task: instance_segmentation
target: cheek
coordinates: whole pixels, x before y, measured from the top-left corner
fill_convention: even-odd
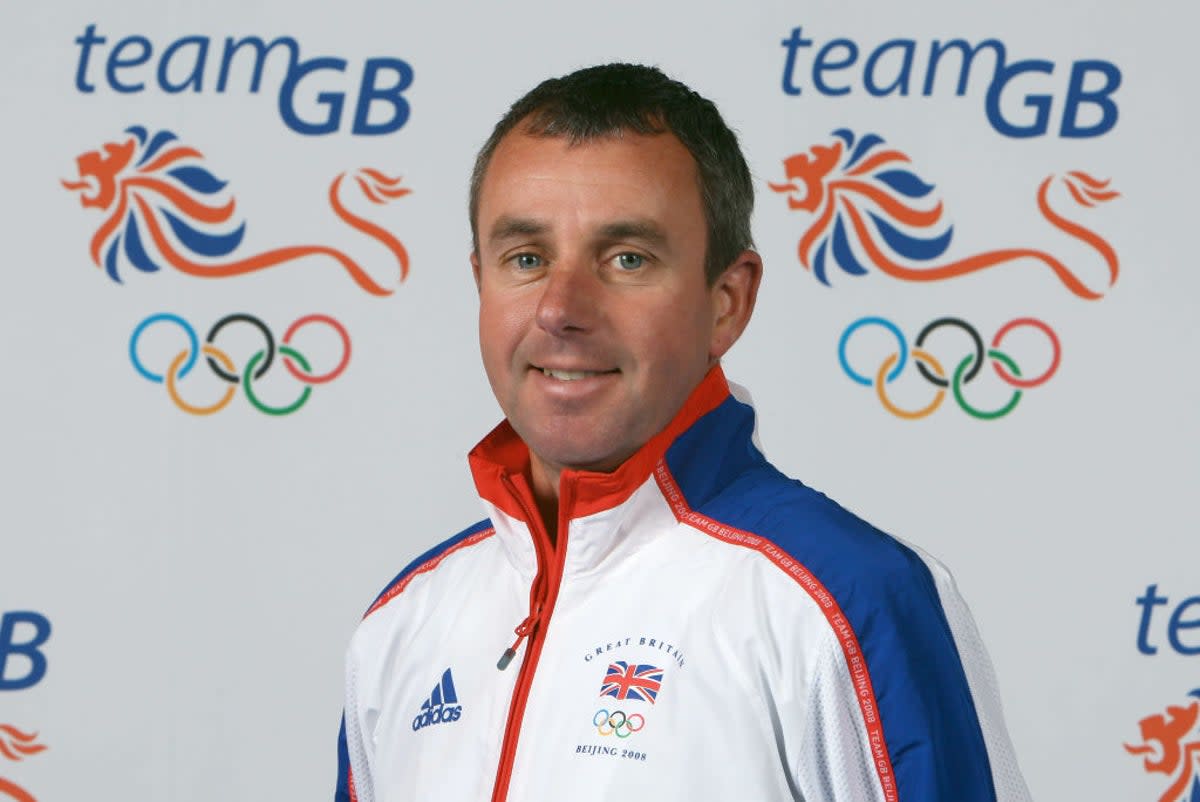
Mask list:
[[[495,363],[502,349],[505,339],[505,331],[501,320],[491,310],[488,305],[481,303],[479,318],[479,334],[480,350],[486,368],[490,375],[494,369]]]
[[[654,321],[653,325],[642,327],[638,346],[647,363],[655,367],[655,373],[659,381],[669,376],[684,382],[690,381],[698,371],[702,375],[707,369],[713,332],[709,319],[703,311],[692,307],[693,311],[687,314],[666,314],[646,316],[646,320]]]
[[[522,340],[525,329],[525,317],[517,305],[492,298],[485,294],[481,294],[479,316],[479,336],[481,353],[485,367],[493,384],[502,376],[510,372],[514,355]]]

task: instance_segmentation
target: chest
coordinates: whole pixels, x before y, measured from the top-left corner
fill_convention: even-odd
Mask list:
[[[373,730],[379,800],[429,799],[435,791],[445,799],[490,799],[497,772],[509,772],[509,800],[608,799],[614,791],[658,791],[670,799],[790,798],[779,720],[793,716],[803,692],[793,683],[779,684],[781,645],[772,643],[760,617],[765,607],[752,582],[730,581],[729,574],[702,561],[677,560],[666,565],[649,558],[628,568],[563,579],[551,616],[503,672],[494,663],[511,639],[511,628],[528,610],[528,585],[498,581],[468,591],[454,603],[456,626],[430,629],[403,648]],[[712,760],[740,767],[735,773],[702,770]]]

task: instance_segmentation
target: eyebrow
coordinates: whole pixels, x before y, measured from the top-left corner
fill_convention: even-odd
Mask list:
[[[490,243],[494,244],[514,237],[535,236],[546,233],[549,229],[548,224],[529,218],[522,218],[507,216],[501,216],[493,225],[488,238]]]
[[[665,231],[656,223],[650,220],[634,219],[616,221],[606,224],[599,229],[600,238],[611,240],[638,240],[652,247],[661,248],[666,246],[668,239]]]
[[[650,247],[665,248],[668,243],[667,233],[656,222],[646,219],[617,220],[603,225],[597,231],[598,238],[605,241],[638,240]],[[494,245],[509,239],[515,238],[540,236],[545,234],[551,229],[547,223],[531,218],[503,216],[496,220],[488,236],[488,241]]]

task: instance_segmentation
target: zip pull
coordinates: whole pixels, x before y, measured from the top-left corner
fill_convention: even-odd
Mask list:
[[[503,654],[497,663],[497,669],[502,671],[506,669],[513,659],[521,643],[527,636],[536,622],[540,613],[540,604],[536,609],[527,616],[514,630],[517,638],[513,644]]]

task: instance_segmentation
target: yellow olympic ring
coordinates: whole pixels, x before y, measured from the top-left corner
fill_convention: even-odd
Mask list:
[[[230,403],[236,391],[236,386],[229,386],[220,400],[208,407],[201,407],[190,404],[182,399],[178,392],[176,385],[180,368],[191,352],[185,349],[175,357],[170,366],[166,378],[166,384],[170,397],[180,409],[193,415],[208,415],[218,412]],[[232,373],[236,370],[232,361],[227,354],[214,346],[206,344],[201,349],[203,353],[219,360],[226,369]]]
[[[898,353],[893,353],[881,366],[876,374],[874,384],[878,398],[884,407],[893,414],[904,419],[913,420],[919,419],[930,415],[940,406],[945,396],[945,388],[939,389],[931,403],[920,409],[911,411],[902,409],[894,404],[886,394],[885,385],[888,373],[900,357]],[[938,378],[946,379],[945,372],[937,359],[923,349],[913,348],[911,352],[914,359],[925,363],[934,371]]]

